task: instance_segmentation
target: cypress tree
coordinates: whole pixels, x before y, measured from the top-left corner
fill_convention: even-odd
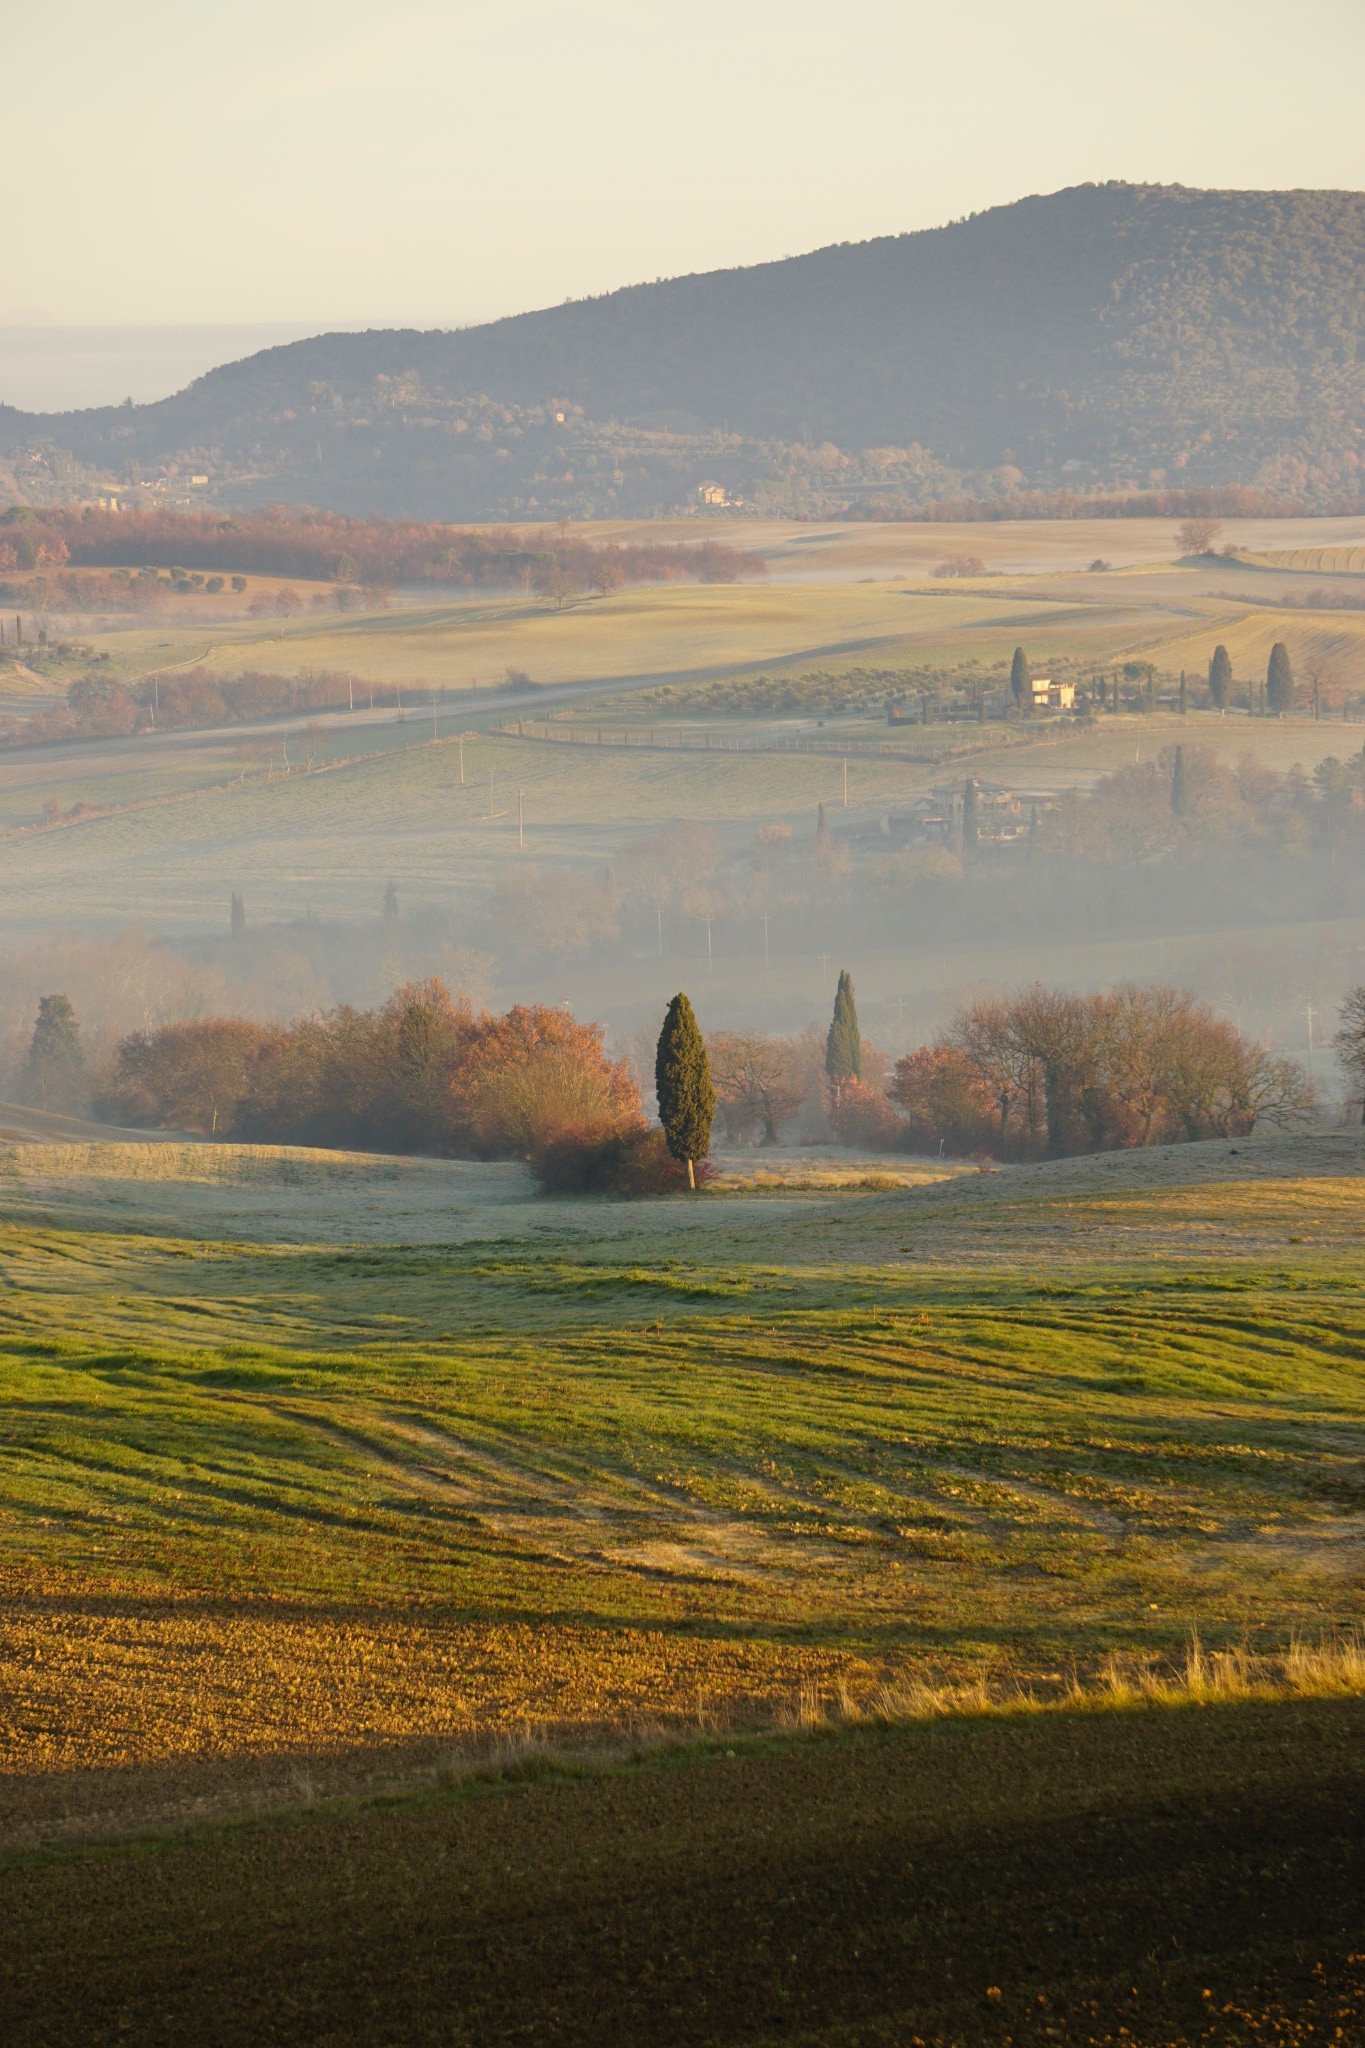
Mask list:
[[[1281,717],[1291,708],[1295,687],[1294,678],[1288,650],[1284,643],[1278,642],[1272,648],[1268,665],[1266,685],[1266,704],[1270,713]]]
[[[839,975],[832,1019],[827,1036],[825,1064],[827,1074],[837,1091],[846,1080],[861,1078],[862,1043],[851,976],[845,968]]]
[[[1010,676],[1010,689],[1017,707],[1026,713],[1032,710],[1031,674],[1026,656],[1022,646],[1016,646],[1012,660]]]
[[[1182,746],[1176,745],[1171,783],[1171,808],[1175,817],[1180,818],[1185,817],[1186,807],[1185,772]]]
[[[686,1164],[689,1188],[695,1189],[694,1160],[707,1157],[715,1108],[715,1091],[704,1041],[687,995],[681,992],[672,999],[658,1040],[655,1074],[658,1107],[668,1149],[672,1156]]]
[[[1220,644],[1215,647],[1210,663],[1208,678],[1210,698],[1213,706],[1221,712],[1225,709],[1232,687],[1233,675],[1230,657],[1225,646]]]
[[[65,994],[56,993],[40,997],[39,1009],[31,1042],[29,1056],[30,1066],[44,1061],[64,1065],[81,1065],[83,1058],[79,1028],[72,1003]]]
[[[234,891],[231,896],[230,919],[231,934],[235,941],[244,935],[246,927],[246,918],[244,901],[240,893]]]
[[[1186,716],[1188,711],[1188,690],[1186,674],[1183,668],[1180,673],[1178,703],[1178,710],[1181,717]]]
[[[395,884],[391,879],[386,886],[383,908],[383,919],[386,924],[392,924],[398,920],[399,912],[398,898]]]
[[[969,777],[964,784],[962,815],[962,838],[964,855],[972,855],[977,851],[979,844],[979,808],[975,780]]]
[[[818,860],[826,863],[831,857],[833,849],[832,834],[828,823],[825,806],[822,801],[818,806],[815,840],[815,852]]]
[[[28,1055],[26,1077],[30,1093],[40,1102],[68,1098],[78,1090],[84,1074],[84,1053],[73,1005],[65,994],[56,993],[40,997],[38,1013]]]

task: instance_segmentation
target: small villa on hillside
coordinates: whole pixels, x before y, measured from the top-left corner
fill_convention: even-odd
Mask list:
[[[1069,682],[1057,682],[1045,677],[1033,677],[1032,682],[1032,701],[1034,710],[1073,710],[1075,701],[1075,685]]]

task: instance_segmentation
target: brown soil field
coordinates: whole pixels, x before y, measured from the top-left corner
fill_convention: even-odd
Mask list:
[[[978,1719],[754,1745],[720,1739],[710,1749],[518,1783],[515,1769],[408,1802],[322,1808],[289,1821],[167,1836],[109,1850],[32,1857],[0,1869],[0,2032],[10,2048],[268,2044],[576,2048],[791,2043],[824,2048],[1231,2048],[1234,2043],[1358,2043],[1365,2035],[1364,1710],[1358,1700],[1004,1719]]]

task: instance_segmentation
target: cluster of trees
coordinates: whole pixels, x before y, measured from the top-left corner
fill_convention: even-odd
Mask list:
[[[435,979],[403,986],[375,1011],[346,1008],[277,1028],[234,1017],[184,1022],[130,1035],[119,1044],[112,1074],[95,1100],[98,1114],[124,1126],[174,1129],[227,1138],[477,1158],[527,1160],[549,1191],[649,1193],[696,1182],[709,1148],[716,1099],[705,1045],[686,995],[673,998],[658,1043],[654,1078],[662,1129],[650,1129],[628,1063],[607,1057],[600,1027],[576,1023],[565,1010],[517,1005],[502,1016],[477,1011]],[[65,996],[44,997],[29,1064],[36,1073],[62,1069],[66,1081],[81,1057],[75,1019]]]
[[[535,578],[568,577],[581,590],[613,584],[683,580],[726,582],[765,572],[761,558],[719,543],[600,546],[568,535],[466,530],[437,522],[345,518],[331,513],[277,507],[229,516],[136,507],[115,511],[88,506],[41,509],[17,507],[0,517],[0,570],[66,566],[147,569],[173,562],[202,570],[234,571],[383,588],[399,586],[512,587]]]
[[[721,1122],[729,1138],[773,1143],[819,1092],[826,1127],[839,1141],[869,1149],[1033,1159],[1248,1133],[1259,1122],[1282,1126],[1309,1116],[1316,1104],[1314,1089],[1296,1062],[1270,1053],[1186,991],[1128,984],[1109,992],[1081,995],[1035,986],[1006,999],[983,1000],[962,1010],[941,1037],[898,1060],[887,1079],[888,1063],[860,1038],[851,982],[845,973],[840,983],[820,1074],[809,1036],[793,1039],[720,1033],[710,1042]],[[1360,994],[1353,1056],[1339,1037],[1343,1065],[1356,1058],[1359,1082],[1365,1087],[1365,994]]]
[[[481,1013],[434,980],[404,985],[375,1011],[345,1007],[286,1026],[272,1027],[234,1017],[173,1024],[124,1038],[97,1107],[109,1121],[269,1141],[497,1158],[528,1156],[569,1129],[604,1135],[644,1124],[638,1091],[625,1063],[608,1059],[598,1027],[578,1024],[564,1010],[521,1005],[500,1016]]]
[[[124,686],[95,670],[70,683],[65,706],[49,712],[0,720],[0,745],[25,746],[154,730],[213,728],[291,714],[404,704],[402,685],[376,683],[349,671],[310,670],[292,675],[247,670],[234,677],[216,676],[199,668]],[[424,702],[424,685],[409,686],[408,701]]]
[[[1142,866],[1157,862],[1209,862],[1253,852],[1298,858],[1318,849],[1338,852],[1350,844],[1365,844],[1365,749],[1344,761],[1333,755],[1322,759],[1310,777],[1301,770],[1275,771],[1250,756],[1230,767],[1210,749],[1181,745],[1162,749],[1153,760],[1132,763],[1099,780],[1088,796],[1071,791],[1056,808],[1038,813],[1028,848],[1035,857],[1051,855],[1091,865]]]
[[[1126,984],[1110,992],[1080,995],[1034,986],[1010,998],[981,1001],[962,1010],[941,1038],[898,1061],[888,1094],[901,1110],[911,1144],[1005,1157],[1059,1156],[1249,1133],[1257,1123],[1287,1124],[1311,1114],[1316,1095],[1296,1061],[1273,1055],[1188,993],[1168,987]]]
[[[277,1028],[230,1016],[172,1024],[126,1036],[94,1097],[97,1113],[113,1122],[221,1137],[529,1162],[547,1191],[644,1194],[700,1185],[717,1115],[728,1138],[776,1144],[790,1120],[818,1095],[827,1130],[839,1141],[871,1148],[1027,1160],[1247,1134],[1259,1124],[1288,1127],[1313,1115],[1319,1098],[1296,1061],[1272,1054],[1185,990],[1132,984],[1088,995],[1035,986],[965,1006],[938,1039],[899,1059],[893,1069],[862,1039],[851,975],[842,971],[828,1031],[789,1039],[718,1031],[707,1043],[685,993],[671,1000],[654,1052],[653,1077],[660,1129],[649,1125],[629,1062],[608,1058],[600,1029],[543,1006],[517,1006],[500,1017],[478,1010],[434,979],[404,985],[374,1011],[346,1007]],[[92,1093],[80,1028],[68,997],[42,996],[22,1079],[28,1099],[62,1109]],[[1365,986],[1345,998],[1335,1045],[1365,1118]]]

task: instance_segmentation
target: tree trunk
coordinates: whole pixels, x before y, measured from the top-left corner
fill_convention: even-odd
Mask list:
[[[689,1157],[687,1161],[687,1169],[688,1185],[690,1190],[695,1191],[696,1184],[694,1172],[693,1161]]]

